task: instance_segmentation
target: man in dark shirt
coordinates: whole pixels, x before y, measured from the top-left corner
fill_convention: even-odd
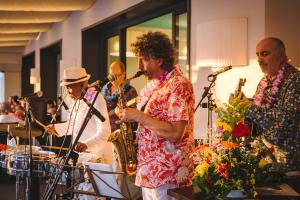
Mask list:
[[[271,168],[274,172],[283,172],[283,173],[300,170],[300,71],[296,68],[288,63],[284,44],[279,38],[267,38],[257,43],[256,52],[258,62],[264,74],[257,88],[254,98],[253,104],[249,109],[246,115],[246,117],[254,122],[258,126],[261,131],[261,135],[265,143],[275,147],[276,163],[275,161]]]

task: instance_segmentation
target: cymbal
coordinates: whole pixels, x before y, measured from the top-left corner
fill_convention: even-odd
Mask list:
[[[0,125],[15,125],[19,123],[20,122],[0,122]]]
[[[25,127],[13,126],[14,127],[10,127],[10,131],[12,136],[17,137],[25,138],[29,138],[29,131],[26,136],[26,131]],[[42,133],[39,129],[32,127],[31,128],[31,133],[32,137],[36,137],[41,135]]]
[[[7,132],[8,130],[8,126],[14,126],[19,123],[15,122],[10,123],[4,122],[6,123],[0,123],[0,132]]]

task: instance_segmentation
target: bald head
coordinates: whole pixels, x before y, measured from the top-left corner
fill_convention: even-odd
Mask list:
[[[118,61],[114,61],[109,67],[109,73],[110,75],[115,77],[116,79],[125,79],[125,66],[122,62]],[[118,80],[120,81],[122,80]]]
[[[125,72],[125,66],[121,61],[117,60],[118,61],[114,61],[113,64],[112,62],[109,68],[111,69],[112,68],[117,69],[122,72]]]
[[[264,39],[260,42],[270,43],[269,44],[273,45],[273,47],[277,49],[280,53],[284,53],[285,55],[286,50],[285,46],[283,42],[283,41],[278,38],[273,37],[269,37]]]
[[[266,38],[262,40],[257,44],[256,49],[256,53],[259,65],[264,73],[271,76],[276,76],[281,66],[284,62],[287,62],[287,60],[284,43],[279,39],[277,38],[269,37],[271,38]]]

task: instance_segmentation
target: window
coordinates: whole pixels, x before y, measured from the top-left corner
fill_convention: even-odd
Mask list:
[[[187,46],[188,48],[187,39],[187,13],[182,13],[184,14],[177,15],[176,18],[176,33],[175,44],[177,48],[177,55],[178,63],[181,68],[181,69],[186,76],[189,77],[189,67],[187,57]]]
[[[108,69],[107,67],[107,72],[109,71],[109,67],[111,63],[115,61],[120,59],[119,50],[119,45],[120,47],[119,40],[119,36],[117,35],[118,36],[114,36],[107,39],[107,65]]]
[[[4,72],[0,72],[0,102],[4,102],[5,100],[5,74]]]

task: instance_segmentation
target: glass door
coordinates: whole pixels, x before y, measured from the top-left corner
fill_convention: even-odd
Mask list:
[[[115,36],[109,37],[107,40],[107,72],[109,71],[109,67],[111,63],[117,60],[120,60],[120,45],[119,41],[120,39],[119,35],[117,35]]]

